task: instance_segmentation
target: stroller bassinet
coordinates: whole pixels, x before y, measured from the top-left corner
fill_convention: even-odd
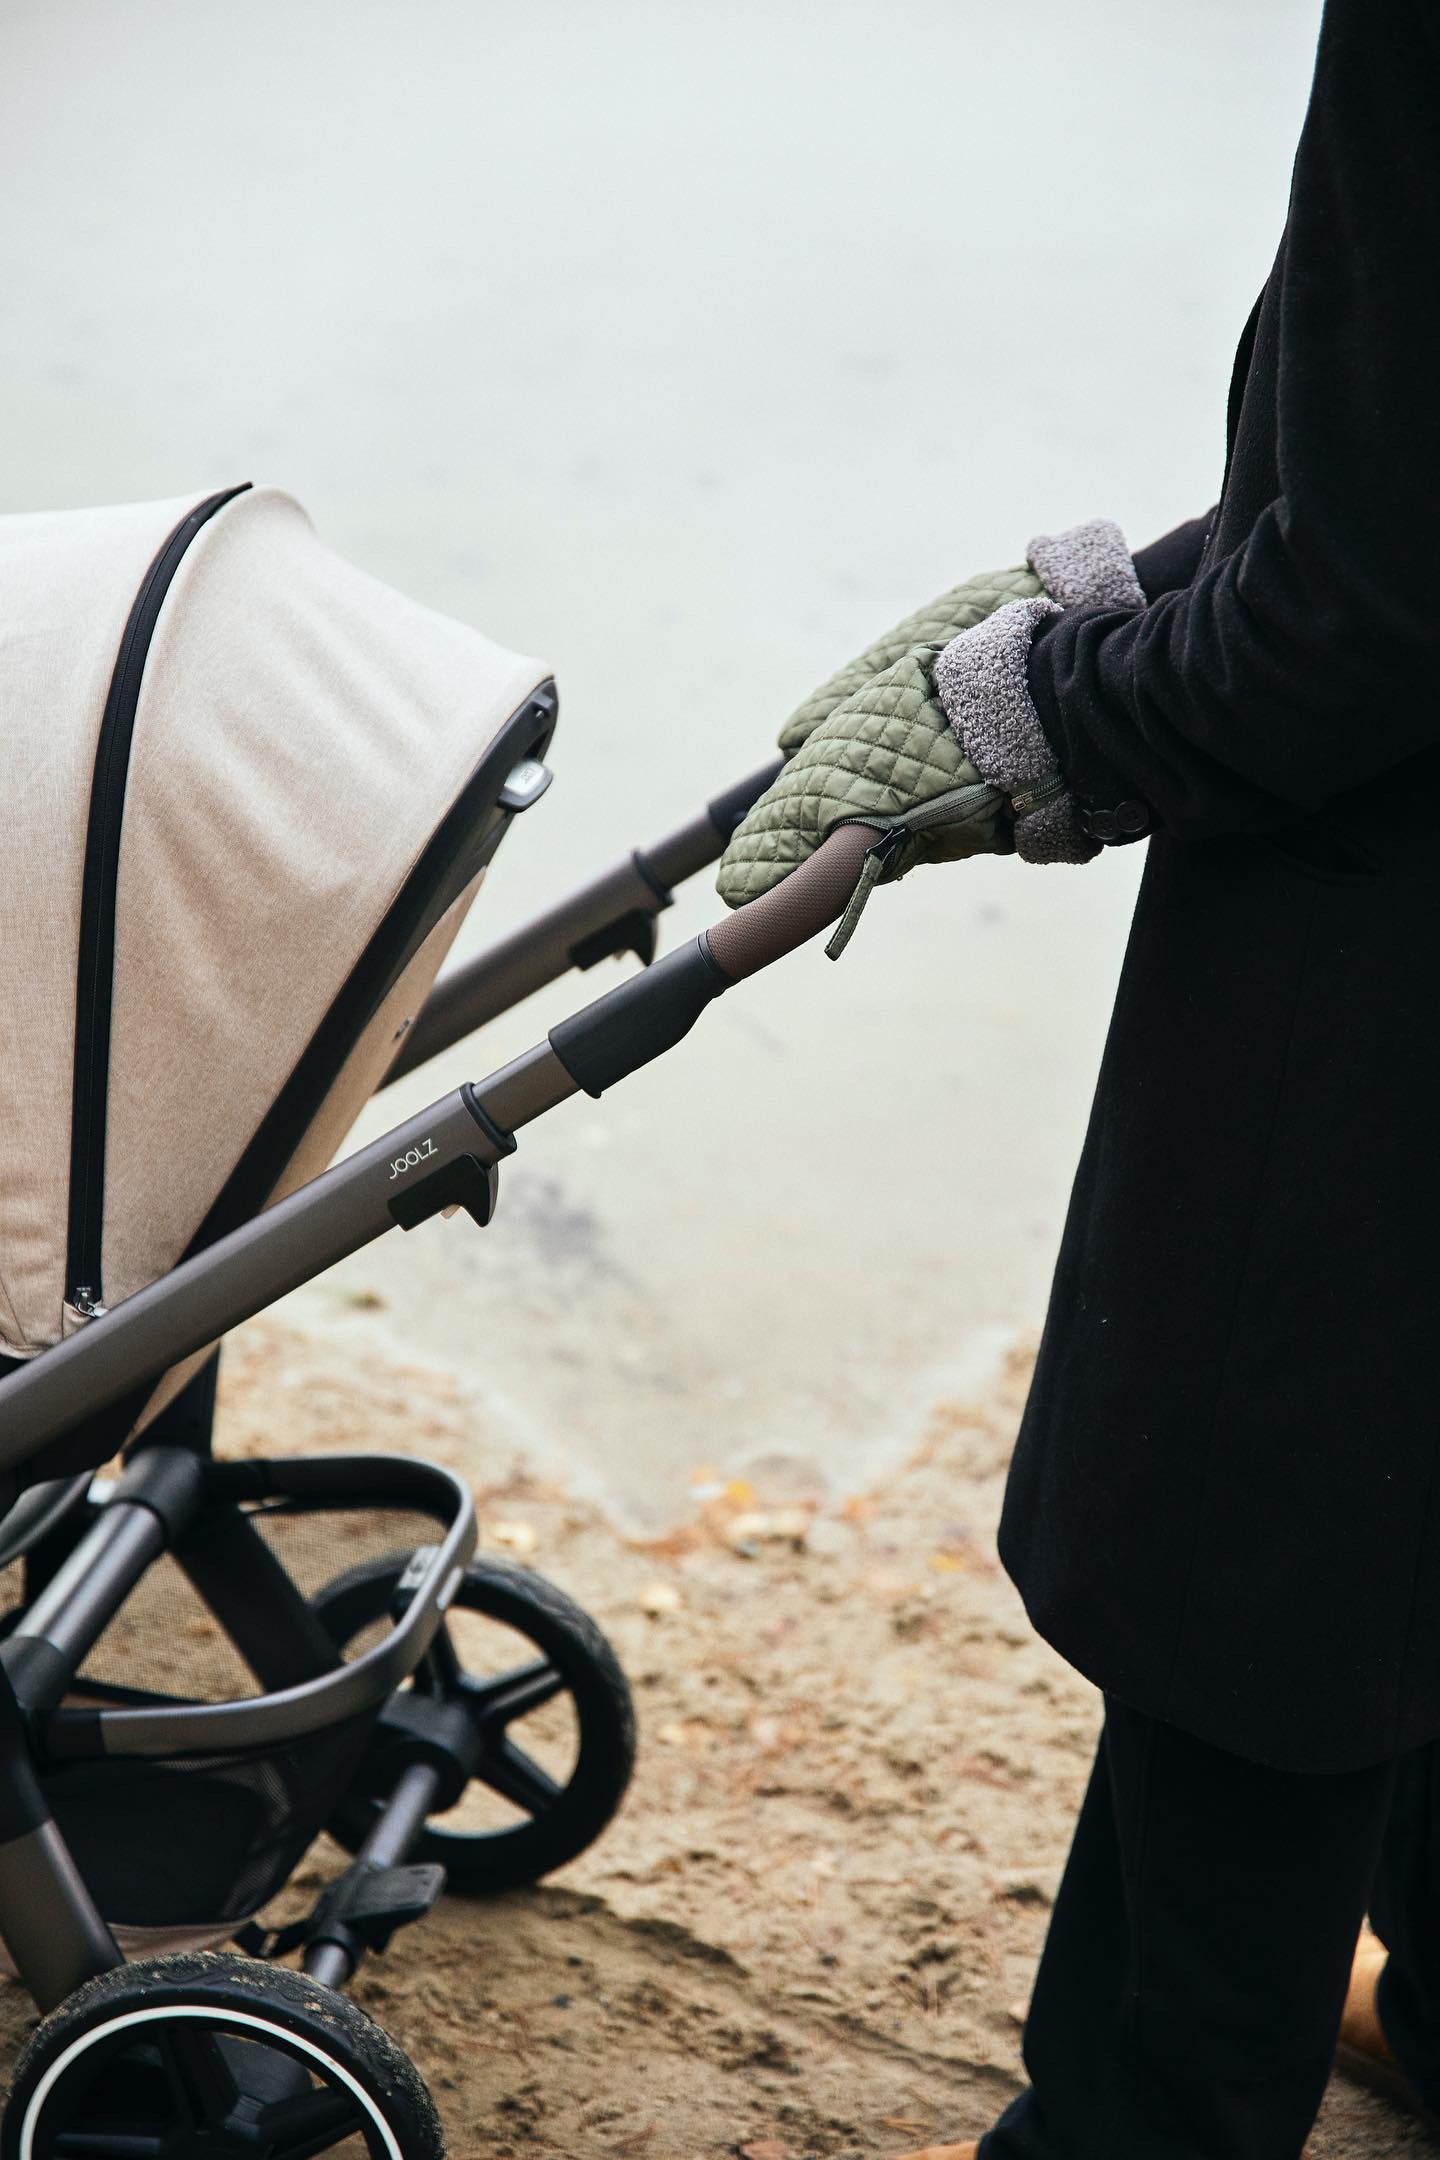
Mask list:
[[[369,1094],[559,973],[629,950],[648,963],[671,885],[710,862],[776,768],[755,773],[657,846],[635,853],[430,991],[505,827],[543,791],[556,699],[544,668],[402,598],[332,555],[293,500],[273,490],[233,489],[193,501],[0,520],[0,685],[11,720],[12,844],[0,858],[11,1018],[0,1073],[0,1586],[0,1863],[0,1936],[46,2017],[19,2065],[0,2129],[0,2160],[83,2153],[365,2151],[404,2160],[442,2150],[434,2109],[401,2053],[334,1991],[444,1884],[480,1892],[534,1879],[598,1835],[623,1793],[634,1743],[624,1678],[592,1622],[529,1572],[474,1562],[474,1508],[459,1481],[427,1464],[371,1457],[217,1463],[208,1452],[216,1345],[230,1327],[373,1237],[461,1204],[485,1224],[515,1132],[579,1089],[596,1094],[678,1042],[711,999],[835,919],[872,835],[848,826],[778,890],[609,992],[489,1080],[460,1089],[329,1170],[324,1167]],[[357,1858],[292,1928],[243,1936],[262,1959],[295,1950],[302,1975],[220,1950],[126,1964],[110,1924],[210,1942],[243,1929],[326,1823]],[[132,1634],[161,1561],[230,1657],[219,1687],[134,1685]],[[502,1623],[529,1647],[522,1664],[480,1677],[461,1668],[445,1618],[462,1607]],[[361,1526],[371,1552],[335,1575],[298,1573],[286,1526],[345,1520]],[[577,1721],[574,1766],[557,1780],[516,1747],[511,1727],[563,1695]],[[443,1820],[472,1785],[504,1797],[520,1820],[481,1836]],[[123,1474],[92,1486],[92,1473],[123,1445]]]
[[[11,716],[9,776],[20,819],[0,863],[11,1023],[0,1073],[0,1351],[21,1359],[44,1349],[325,1166],[419,1010],[498,838],[495,802],[512,767],[547,745],[555,708],[543,667],[405,599],[334,555],[292,498],[268,487],[121,509],[0,518],[0,583],[12,627],[0,642],[0,698]]]

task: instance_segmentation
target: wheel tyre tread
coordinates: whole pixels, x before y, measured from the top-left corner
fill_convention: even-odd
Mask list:
[[[308,1976],[235,1953],[192,1951],[123,1964],[84,1983],[41,2021],[17,2058],[0,2128],[0,2160],[12,2160],[17,2151],[24,2104],[54,2058],[84,2032],[107,2022],[107,2014],[160,2006],[168,1997],[267,2016],[278,2026],[331,2051],[345,2043],[345,2065],[385,2109],[407,2160],[445,2160],[446,2148],[437,2109],[422,2076],[397,2042],[360,2005]]]

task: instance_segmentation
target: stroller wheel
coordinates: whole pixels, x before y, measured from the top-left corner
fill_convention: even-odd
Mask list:
[[[482,1896],[531,1883],[577,1856],[599,1836],[619,1807],[634,1767],[635,1731],[630,1690],[613,1651],[593,1619],[554,1586],[522,1568],[486,1557],[467,1567],[440,1634],[412,1682],[414,1689],[463,1705],[478,1728],[481,1748],[469,1784],[454,1808],[430,1823],[408,1858],[443,1864],[451,1890]],[[410,1557],[402,1552],[351,1569],[320,1592],[313,1603],[339,1649],[349,1648],[370,1628],[393,1618],[397,1589]],[[376,1801],[355,1790],[341,1804],[328,1828],[348,1850],[357,1851],[376,1817]]]
[[[426,2087],[400,2048],[357,2005],[301,1974],[258,1964],[233,1953],[188,1953],[119,1967],[84,1985],[41,2022],[18,2060],[0,2131],[2,2160],[55,2160],[125,2154],[135,2159],[208,2160],[332,2154],[344,2160],[444,2160],[440,2122]]]

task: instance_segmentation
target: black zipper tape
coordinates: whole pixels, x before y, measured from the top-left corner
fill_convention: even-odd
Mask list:
[[[100,726],[90,800],[83,872],[79,939],[66,1280],[66,1301],[83,1313],[103,1306],[101,1260],[118,859],[132,737],[144,668],[163,602],[188,547],[211,517],[250,485],[246,483],[214,494],[200,503],[172,530],[141,582],[123,633]]]

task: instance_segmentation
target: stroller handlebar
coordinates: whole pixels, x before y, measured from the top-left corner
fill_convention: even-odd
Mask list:
[[[772,964],[837,921],[855,888],[865,854],[874,842],[877,828],[859,822],[838,825],[812,855],[771,890],[739,908],[705,933],[711,957],[729,982],[738,982]]]
[[[827,927],[844,911],[876,831],[871,826],[848,824],[835,830],[821,847],[779,885],[557,1025],[548,1033],[549,1048],[575,1086],[594,1096],[675,1046],[690,1030],[708,1005],[735,983],[772,964]],[[512,1073],[506,1071],[500,1104],[486,1096],[486,1107],[500,1124],[514,1119]],[[526,1092],[538,1083],[542,1070],[527,1062],[523,1083]]]
[[[575,967],[586,970],[602,960],[631,950],[646,965],[655,957],[656,919],[672,904],[673,890],[719,858],[740,820],[783,768],[777,757],[713,797],[704,810],[656,842],[636,850],[479,953],[443,973],[404,1040],[382,1086],[390,1084]]]

